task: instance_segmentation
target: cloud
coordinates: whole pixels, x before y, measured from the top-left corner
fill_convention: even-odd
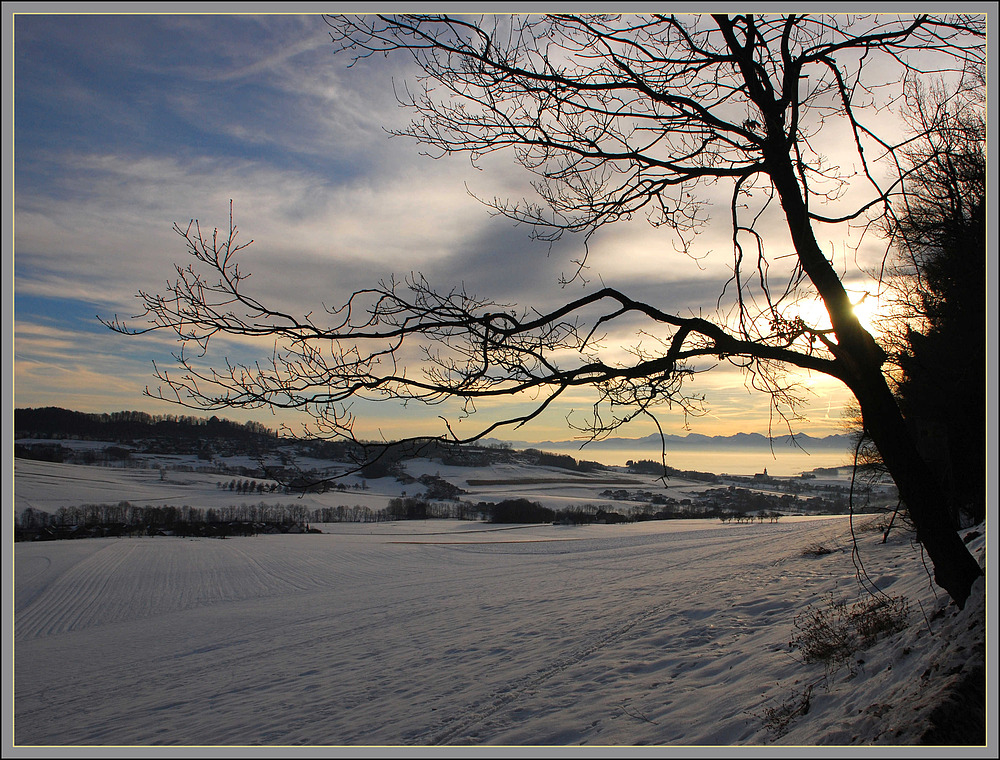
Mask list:
[[[198,218],[206,229],[227,227],[231,199],[242,240],[256,240],[242,255],[254,294],[298,315],[341,304],[355,291],[388,276],[421,272],[442,291],[461,286],[480,296],[543,311],[606,284],[668,312],[712,316],[733,266],[728,189],[700,187],[701,197],[713,204],[713,220],[699,231],[691,258],[675,251],[669,230],[651,228],[643,218],[604,229],[590,239],[586,288],[578,281],[562,288],[560,280],[584,253],[582,237],[569,235],[551,247],[530,239],[530,229],[491,215],[465,188],[485,198],[534,198],[529,176],[505,154],[486,156],[479,171],[463,156],[431,160],[409,139],[389,139],[383,127],[400,128],[410,116],[398,108],[392,86],[413,80],[410,64],[401,56],[347,69],[348,58],[334,56],[319,16],[269,15],[119,15],[103,16],[19,16],[16,27],[15,293],[53,300],[48,314],[27,299],[17,315],[17,399],[76,398],[89,409],[137,394],[150,379],[150,358],[167,356],[172,345],[165,337],[129,341],[95,329],[78,329],[77,312],[130,315],[137,309],[136,291],[158,291],[189,258],[170,225]],[[768,397],[749,394],[739,373],[724,367],[695,379],[711,398],[714,420],[755,430],[768,416]],[[824,238],[838,269],[853,276],[882,253],[874,241],[842,235],[839,227]],[[587,410],[587,394],[575,394],[539,422],[539,439],[552,438],[570,409]],[[786,238],[767,238],[775,288],[784,281]],[[629,320],[608,330],[609,349],[633,344],[642,321]],[[434,418],[412,408],[406,411],[407,429]],[[750,252],[743,271],[752,288],[757,258]],[[762,218],[761,228],[781,228],[770,215],[781,211],[773,207]],[[379,424],[401,418],[365,407]],[[224,347],[249,357],[249,346],[235,341]],[[836,393],[823,391],[819,398],[824,414]]]
[[[274,74],[284,70],[291,60],[301,55],[330,47],[329,39],[314,33],[303,37],[297,41],[291,41],[279,47],[276,52],[243,64],[231,67],[202,70],[200,77],[207,81],[230,82],[237,80],[253,79],[256,84],[262,76]]]
[[[319,282],[339,262],[367,270],[370,285],[376,277],[392,271],[418,269],[458,248],[473,225],[490,221],[472,201],[454,204],[449,180],[436,185],[434,176],[425,176],[420,204],[414,201],[411,178],[399,177],[375,190],[365,182],[347,187],[323,183],[323,178],[303,172],[280,171],[246,161],[238,164],[214,160],[182,161],[174,158],[63,154],[55,184],[18,193],[15,231],[18,266],[24,279],[18,285],[39,292],[60,293],[70,279],[74,290],[98,288],[120,302],[140,288],[148,289],[172,274],[171,262],[184,262],[183,241],[171,231],[170,224],[201,217],[205,230],[228,226],[229,199],[235,199],[236,222],[248,238],[257,241],[246,255],[261,278],[272,284],[280,301],[282,284],[295,288],[294,299],[300,303],[311,293],[317,305],[326,292]],[[287,265],[305,261],[313,271],[288,282]]]

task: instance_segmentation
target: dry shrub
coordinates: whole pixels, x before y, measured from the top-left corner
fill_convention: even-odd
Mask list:
[[[795,718],[808,714],[811,703],[812,686],[810,685],[801,693],[794,693],[789,700],[776,707],[766,707],[761,715],[757,716],[765,727],[771,734],[773,739],[777,739],[784,735]]]
[[[809,557],[817,557],[832,554],[835,550],[818,543],[816,543],[811,545],[802,551],[802,556]]]
[[[846,602],[832,599],[822,608],[810,605],[796,617],[793,624],[796,631],[790,642],[791,648],[799,650],[805,663],[822,662],[830,669],[849,661],[857,651],[869,647],[882,638],[902,630],[906,627],[909,616],[909,603],[904,597],[891,597],[882,595],[865,598],[849,606]]]
[[[861,640],[861,649],[870,647],[880,639],[905,629],[909,618],[909,603],[904,597],[893,597],[873,596],[858,602],[853,606],[851,618],[856,632]]]

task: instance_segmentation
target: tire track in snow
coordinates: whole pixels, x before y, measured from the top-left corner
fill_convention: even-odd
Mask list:
[[[59,575],[33,593],[32,598],[19,601],[17,638],[50,636],[94,625],[101,625],[156,616],[202,606],[293,592],[306,587],[301,577],[288,580],[232,543],[183,542],[179,539],[113,539],[92,555],[61,571]]]
[[[116,542],[107,545],[84,560],[66,569],[31,601],[16,619],[15,640],[39,636],[45,636],[86,626],[91,614],[99,608],[106,591],[112,590],[108,596],[113,598],[121,595],[120,584],[122,579],[118,571],[129,559],[136,547]]]
[[[40,594],[44,593],[46,585],[44,577],[52,566],[52,561],[48,556],[29,557],[19,562],[16,568],[17,577],[15,582],[19,592],[14,607],[16,613],[29,606]],[[37,580],[37,588],[32,588]],[[32,589],[30,592],[21,589]]]

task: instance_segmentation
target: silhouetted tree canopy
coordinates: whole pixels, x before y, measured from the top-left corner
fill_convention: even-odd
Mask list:
[[[986,329],[987,321],[986,208],[986,126],[983,110],[985,81],[970,91],[950,93],[938,87],[913,93],[916,128],[925,137],[906,154],[914,170],[906,181],[907,196],[891,226],[900,257],[900,277],[908,319],[895,357],[902,373],[897,391],[904,416],[915,430],[922,451],[946,487],[951,512],[957,526],[964,518],[976,524],[986,517]]]

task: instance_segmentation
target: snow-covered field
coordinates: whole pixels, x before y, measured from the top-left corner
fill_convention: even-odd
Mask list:
[[[464,520],[320,525],[324,533],[228,539],[133,538],[25,543],[13,545],[14,745],[382,746],[387,745],[695,746],[912,744],[918,740],[941,693],[963,676],[985,643],[983,581],[962,614],[928,581],[918,547],[899,531],[883,546],[880,532],[862,529],[872,518],[854,518],[860,559],[869,579],[887,594],[909,600],[909,625],[836,669],[805,663],[790,645],[796,614],[808,606],[861,599],[849,517],[825,517],[747,525],[697,520],[585,526],[496,526]],[[137,478],[127,495],[108,469],[18,463],[16,505],[51,510],[59,503],[127,499],[212,498],[204,476],[168,472],[166,482]],[[969,544],[985,565],[985,536]],[[985,753],[996,754],[995,732]],[[775,728],[790,715],[784,734]],[[995,659],[988,682],[995,688]]]
[[[14,512],[19,515],[27,506],[53,515],[61,507],[100,503],[114,504],[124,500],[139,506],[196,506],[202,508],[218,508],[241,503],[300,504],[311,510],[331,506],[367,506],[374,510],[384,509],[391,498],[421,491],[423,486],[403,484],[390,477],[367,481],[357,475],[341,478],[348,490],[304,495],[288,495],[281,492],[240,495],[218,486],[231,480],[233,476],[189,471],[60,464],[16,458],[14,465],[15,487]],[[578,474],[559,469],[511,464],[474,468],[448,466],[422,458],[406,461],[405,468],[411,476],[438,475],[466,491],[462,498],[468,501],[500,501],[510,498],[526,498],[554,509],[586,505],[609,505],[609,500],[598,495],[607,488],[651,489],[674,498],[684,498],[705,490],[706,484],[682,479],[671,479],[666,487],[652,476],[613,471]],[[172,464],[192,465],[197,463],[193,456]],[[234,463],[254,466],[252,459]],[[365,490],[355,488],[364,482]],[[315,463],[302,461],[304,467]]]

